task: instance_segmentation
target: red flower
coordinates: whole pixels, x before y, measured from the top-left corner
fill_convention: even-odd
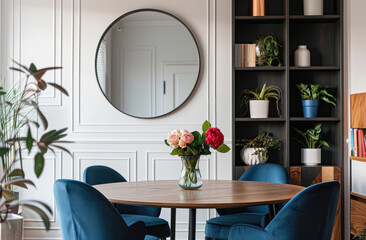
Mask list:
[[[223,144],[224,140],[224,136],[218,128],[210,128],[205,132],[206,137],[205,141],[207,145],[211,145],[216,149],[221,145]]]

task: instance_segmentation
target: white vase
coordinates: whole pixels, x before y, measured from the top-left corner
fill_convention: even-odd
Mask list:
[[[311,55],[309,50],[308,50],[306,45],[299,45],[297,50],[295,52],[295,66],[298,67],[310,67],[311,63]]]
[[[312,166],[321,164],[321,149],[319,148],[314,149],[306,148],[302,148],[301,151],[301,163],[308,166]]]
[[[22,216],[15,214],[9,213],[7,217],[5,222],[0,223],[0,239],[3,240],[22,240],[23,238],[23,222],[24,220]]]
[[[268,157],[269,156],[263,157],[263,155],[261,151],[259,154],[252,154],[258,150],[263,150],[263,148],[243,148],[241,151],[241,157],[243,161],[245,164],[250,166],[264,163],[267,161]]]
[[[304,0],[304,15],[323,15],[323,0]]]
[[[268,118],[269,106],[269,100],[250,100],[249,102],[250,114],[250,118]]]

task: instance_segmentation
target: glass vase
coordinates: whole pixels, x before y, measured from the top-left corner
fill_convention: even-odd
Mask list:
[[[181,156],[182,163],[182,167],[181,176],[179,182],[179,186],[184,189],[187,190],[192,190],[199,189],[202,185],[202,177],[200,172],[199,165],[200,155],[195,156],[191,155],[193,156]]]

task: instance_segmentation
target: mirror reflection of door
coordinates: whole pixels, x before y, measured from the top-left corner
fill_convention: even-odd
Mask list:
[[[198,63],[165,63],[163,69],[163,77],[164,81],[162,85],[163,87],[163,95],[162,112],[169,112],[171,111],[183,103],[189,95],[192,90],[192,86],[194,86],[196,81],[195,80],[198,68]]]
[[[116,108],[129,115],[146,118],[160,116],[170,112],[182,105],[192,92],[197,82],[199,71],[199,54],[197,45],[191,33],[182,22],[169,14],[153,10],[141,10],[123,17],[110,26],[104,35],[99,45],[96,62],[97,75],[101,89],[107,98]]]

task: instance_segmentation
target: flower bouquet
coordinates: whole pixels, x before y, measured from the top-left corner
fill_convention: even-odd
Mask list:
[[[202,134],[197,131],[191,132],[184,130],[174,130],[168,134],[165,144],[173,148],[171,155],[177,155],[181,157],[182,163],[182,173],[179,181],[179,185],[181,188],[191,190],[200,188],[202,185],[202,179],[199,167],[199,160],[201,155],[211,155],[210,147],[222,153],[227,153],[230,149],[224,142],[224,136],[218,128],[211,127],[211,124],[207,121],[205,121],[202,126]]]

